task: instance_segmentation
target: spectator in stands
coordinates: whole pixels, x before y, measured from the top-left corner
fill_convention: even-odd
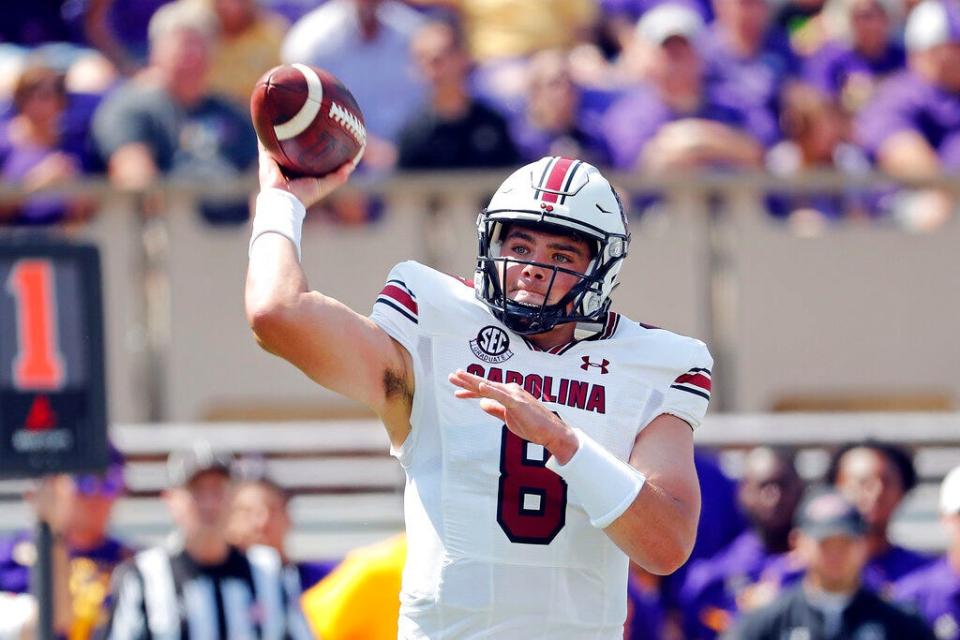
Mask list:
[[[933,630],[938,640],[960,640],[960,467],[955,467],[944,479],[941,485],[939,505],[942,523],[948,534],[947,552],[936,562],[905,577],[895,585],[893,595],[896,600],[913,606],[926,620]]]
[[[746,530],[747,524],[738,504],[738,486],[724,471],[716,454],[708,449],[697,447],[694,452],[694,463],[702,497],[700,518],[697,527],[697,535],[694,547],[686,563],[669,576],[653,576],[645,572],[637,572],[635,566],[631,564],[631,581],[634,586],[640,587],[640,592],[655,590],[659,593],[660,607],[663,611],[664,621],[664,637],[683,637],[684,613],[681,592],[689,569],[700,561],[713,557],[727,547]]]
[[[863,176],[871,171],[869,160],[859,147],[849,142],[848,123],[833,98],[813,86],[799,82],[791,82],[785,86],[782,102],[781,125],[785,138],[767,152],[765,162],[767,170],[774,175],[795,176],[805,172],[833,170],[852,176]],[[875,203],[863,189],[848,188],[840,190],[821,192],[807,191],[792,193],[777,193],[768,198],[768,208],[773,215],[788,222],[801,233],[809,234],[822,229],[825,223],[840,220],[866,219],[877,213]]]
[[[669,637],[670,621],[665,612],[662,600],[662,578],[648,572],[632,564],[627,586],[627,614],[624,626],[624,640],[660,640],[665,637]]]
[[[550,155],[574,157],[598,166],[610,165],[609,153],[599,132],[588,130],[589,119],[581,117],[581,91],[572,80],[569,60],[565,52],[553,49],[535,54],[530,60],[528,66],[528,83],[525,108],[522,114],[512,120],[510,132],[523,161],[531,161]]]
[[[419,71],[429,87],[429,104],[422,112],[414,113],[400,133],[398,151],[398,166],[405,169],[449,169],[488,168],[509,166],[517,161],[517,153],[510,138],[505,120],[499,114],[472,97],[468,91],[467,80],[469,61],[461,33],[452,22],[434,21],[425,25],[416,33],[411,46]]]
[[[425,88],[415,73],[410,48],[412,37],[424,20],[419,14],[397,0],[330,0],[306,15],[292,26],[283,44],[282,55],[283,62],[302,62],[321,67],[331,72],[349,88],[363,111],[368,135],[366,148],[361,166],[374,170],[387,170],[392,168],[396,160],[396,142],[401,128],[426,99]]]
[[[908,70],[892,77],[878,89],[873,100],[861,112],[856,124],[857,139],[874,158],[878,168],[892,175],[917,178],[960,170],[960,7],[955,0],[924,0],[908,16],[904,40],[908,53]],[[909,227],[922,230],[934,228],[949,219],[957,203],[948,193],[936,189],[909,193],[903,191],[891,205],[895,214]]]
[[[99,107],[94,117],[94,136],[99,149],[107,162],[109,177],[116,187],[141,190],[163,175],[209,183],[237,177],[253,166],[257,156],[256,138],[249,118],[224,100],[211,95],[207,75],[215,25],[213,15],[197,6],[179,2],[161,7],[150,22],[150,67],[107,98]],[[202,202],[202,213],[209,222],[243,222],[248,216],[246,199],[240,202]]]
[[[681,608],[686,614],[686,638],[711,638],[727,629],[738,611],[764,604],[775,594],[782,577],[781,560],[790,549],[789,538],[795,511],[803,491],[803,482],[795,469],[793,452],[765,447],[757,447],[748,454],[738,492],[740,505],[753,527],[739,536],[727,547],[711,558],[699,560],[690,567],[681,594]]]
[[[133,555],[133,550],[124,543],[107,534],[114,503],[124,490],[123,459],[115,449],[111,449],[109,465],[103,474],[58,475],[44,479],[27,498],[34,508],[38,519],[48,523],[54,536],[53,559],[54,586],[62,606],[55,606],[55,628],[60,635],[78,640],[91,638],[95,629],[103,623],[106,613],[106,595],[111,574],[116,566]],[[23,594],[30,593],[30,572],[37,559],[37,551],[32,532],[22,532],[0,542],[0,592]],[[37,623],[27,614],[20,622],[28,628]],[[32,606],[28,599],[21,599],[20,603]]]
[[[20,185],[27,193],[79,178],[83,170],[83,148],[76,139],[65,139],[62,134],[67,103],[64,74],[40,60],[33,60],[26,65],[20,74],[13,93],[13,116],[8,120],[0,122],[0,180]],[[87,219],[92,212],[92,203],[82,198],[64,199],[60,197],[34,196],[17,203],[0,203],[0,222],[24,225],[42,225]]]
[[[595,0],[459,0],[412,0],[417,5],[453,9],[465,33],[467,56],[476,63],[474,82],[478,95],[500,111],[514,111],[522,102],[525,91],[526,59],[536,52],[556,48],[568,50],[578,44],[592,41],[599,13]]]
[[[314,634],[324,640],[394,640],[398,635],[401,579],[406,557],[406,536],[401,534],[380,542],[354,550],[326,577],[304,594],[301,602],[306,617]]]
[[[148,57],[148,25],[154,14],[159,8],[173,0],[87,0],[83,21],[86,41],[101,51],[123,75],[132,75],[144,66]]]
[[[779,107],[778,102],[783,82],[798,69],[798,64],[785,33],[771,24],[771,8],[768,0],[713,0],[716,21],[708,27],[700,44],[702,56],[707,65],[713,99],[724,106],[741,110],[750,115],[750,122],[744,127],[766,146],[772,145],[779,137],[778,125]]]
[[[930,562],[930,558],[892,543],[888,536],[889,524],[897,508],[907,493],[916,485],[917,478],[911,455],[900,447],[893,444],[869,440],[861,443],[851,443],[840,448],[832,455],[826,477],[827,481],[843,494],[857,507],[867,526],[866,536],[868,560],[864,573],[865,584],[885,595],[894,581]]]
[[[293,562],[288,555],[286,540],[293,524],[289,510],[290,495],[286,490],[266,475],[262,469],[251,473],[250,468],[240,471],[241,477],[237,482],[231,498],[230,515],[227,528],[229,541],[244,552],[255,545],[264,545],[277,550],[284,565],[293,569],[300,587],[304,591],[312,586],[329,573],[331,567],[328,563],[314,562]]]
[[[32,2],[12,2],[4,3],[3,18],[0,22],[0,43],[10,43],[27,47],[35,47],[54,42],[64,42],[79,43],[83,41],[83,35],[80,27],[82,6],[71,5],[60,0],[36,0]]]
[[[713,102],[706,90],[703,59],[695,43],[702,34],[703,22],[696,12],[686,6],[670,3],[651,9],[637,25],[637,36],[652,47],[648,82],[612,104],[603,121],[604,137],[612,153],[613,166],[622,169],[638,168],[648,173],[661,173],[672,169],[719,165],[742,166],[759,166],[763,151],[758,142],[742,128],[749,123],[748,113]]]
[[[199,3],[216,14],[219,30],[217,41],[212,58],[210,74],[210,91],[228,99],[244,111],[249,110],[250,95],[258,78],[267,70],[279,64],[281,46],[288,27],[286,20],[278,14],[259,8],[256,0],[191,0]]]
[[[169,487],[163,494],[177,530],[167,543],[141,552],[117,569],[112,585],[112,605],[105,638],[114,639],[179,637],[186,640],[265,637],[310,638],[298,604],[300,591],[284,583],[279,554],[272,548],[256,546],[244,553],[228,543],[226,536],[231,486],[231,459],[227,454],[214,450],[208,443],[199,442],[186,449],[175,451],[168,458]]]
[[[823,11],[823,23],[831,29],[829,39],[803,63],[803,76],[811,84],[838,101],[846,113],[855,114],[871,99],[878,83],[886,77],[903,69],[906,62],[906,54],[896,35],[900,22],[900,5],[893,0],[830,0]]]
[[[833,638],[907,638],[913,640],[934,640],[934,636],[920,619],[885,601],[863,584],[862,574],[868,555],[868,544],[865,536],[867,528],[857,510],[838,493],[828,492],[814,497],[803,506],[795,536],[796,552],[801,557],[806,568],[802,583],[789,589],[770,604],[742,617],[725,637],[735,640],[778,640],[784,638],[803,638],[811,640],[827,640]]]

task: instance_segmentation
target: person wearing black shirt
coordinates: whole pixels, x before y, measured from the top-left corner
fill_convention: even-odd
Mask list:
[[[460,31],[451,22],[435,21],[425,25],[415,35],[411,45],[414,59],[421,74],[429,85],[430,103],[422,110],[414,114],[400,133],[398,145],[398,167],[402,169],[456,169],[505,167],[518,161],[518,154],[509,136],[507,124],[499,114],[472,97],[467,90],[467,78],[469,62]]]
[[[801,583],[785,592],[772,603],[742,617],[724,637],[730,640],[778,640],[786,638],[803,638],[807,640],[861,639],[880,640],[934,640],[934,635],[921,619],[902,610],[881,598],[862,584],[862,573],[867,560],[866,526],[858,511],[841,495],[832,491],[815,496],[804,505],[795,534],[795,552],[805,564],[806,570]]]

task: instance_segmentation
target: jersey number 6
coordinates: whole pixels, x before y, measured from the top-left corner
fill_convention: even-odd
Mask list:
[[[564,526],[567,500],[567,484],[562,478],[545,467],[548,455],[544,447],[526,441],[512,432],[504,424],[502,431],[497,519],[500,526],[512,543],[549,545]]]

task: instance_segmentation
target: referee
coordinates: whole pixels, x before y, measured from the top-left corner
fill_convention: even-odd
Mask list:
[[[275,550],[265,547],[253,547],[244,553],[227,543],[226,532],[231,492],[230,457],[214,450],[207,443],[199,443],[188,449],[172,453],[168,460],[170,486],[163,494],[177,529],[167,544],[142,551],[118,568],[113,576],[110,615],[102,636],[110,640],[173,640],[298,639],[311,637],[299,607],[299,591],[283,581],[279,557]]]

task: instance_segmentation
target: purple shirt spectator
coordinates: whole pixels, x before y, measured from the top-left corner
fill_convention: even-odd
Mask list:
[[[779,137],[779,96],[783,81],[798,69],[798,63],[790,48],[788,39],[782,32],[771,30],[758,54],[748,57],[740,56],[726,44],[715,23],[703,35],[698,43],[701,54],[707,65],[707,84],[710,100],[716,105],[745,114],[746,120],[742,126],[751,133],[765,146],[771,146]]]
[[[863,579],[865,584],[882,595],[887,595],[895,582],[909,574],[931,564],[932,558],[923,554],[898,546],[894,544],[885,552],[870,559],[865,568]]]
[[[625,640],[659,640],[663,636],[664,613],[656,590],[640,584],[631,576],[628,582],[628,610],[627,627],[624,634]]]
[[[697,11],[706,23],[713,19],[713,11],[708,0],[599,0],[601,11],[604,15],[621,17],[635,22],[650,9],[665,3],[685,5]]]
[[[880,57],[869,58],[848,45],[834,41],[827,43],[819,50],[804,62],[802,72],[805,80],[821,90],[839,100],[852,111],[858,111],[872,93],[874,84],[886,77],[903,69],[906,63],[906,54],[902,45],[892,41]]]
[[[33,532],[21,532],[0,541],[0,590],[15,593],[27,593],[30,589],[30,571],[36,560],[36,548],[33,542]],[[99,573],[104,574],[104,580],[100,587],[107,587],[106,582],[114,567],[133,555],[133,550],[120,541],[109,537],[96,547],[85,551],[69,550],[70,559],[83,558],[93,561]],[[90,588],[96,587],[91,584]]]
[[[82,42],[83,38],[80,26],[82,19],[82,3],[59,0],[32,0],[27,2],[13,1],[3,3],[2,16],[0,23],[0,42],[8,42],[28,46],[37,46],[53,42]]]
[[[938,154],[944,170],[960,170],[960,94],[930,84],[910,70],[892,77],[880,87],[873,101],[863,109],[855,123],[855,134],[861,145],[874,157],[890,136],[903,131],[915,131],[921,134]]]
[[[944,556],[933,563],[904,577],[894,585],[892,594],[895,600],[913,606],[921,614],[931,627],[939,640],[960,640],[960,574],[951,566],[948,557]]]
[[[12,183],[22,182],[32,169],[56,153],[61,153],[72,163],[79,173],[82,163],[80,156],[67,150],[30,145],[17,146],[12,143],[9,134],[9,122],[0,123],[0,180]],[[64,220],[68,215],[68,203],[61,198],[53,196],[33,196],[17,206],[17,212],[9,222],[19,225],[47,225]]]
[[[151,18],[158,8],[173,0],[92,0],[90,4],[105,4],[109,5],[106,15],[106,23],[113,36],[124,49],[127,55],[131,58],[142,64],[146,62],[148,47],[148,26]]]
[[[661,600],[666,608],[681,607],[681,590],[689,570],[700,560],[713,557],[739,536],[747,526],[745,519],[738,505],[736,496],[737,490],[736,485],[722,470],[714,454],[698,448],[693,456],[701,492],[701,514],[698,524],[696,540],[690,558],[681,568],[661,581]]]
[[[758,535],[752,531],[746,531],[739,536],[725,549],[713,557],[696,562],[689,570],[680,595],[680,605],[686,616],[686,638],[713,638],[726,629],[737,612],[738,598],[761,582],[780,586],[796,580],[802,574],[790,567],[783,554],[768,553]]]
[[[524,107],[508,119],[510,135],[522,159],[530,161],[553,155],[579,158],[595,165],[607,167],[610,163],[609,152],[597,126],[599,119],[597,115],[599,101],[595,98],[584,99],[586,92],[574,83],[568,57],[565,52],[551,50],[537,53],[527,62],[527,85]]]
[[[612,105],[602,121],[602,134],[610,150],[613,168],[628,170],[635,167],[644,147],[664,124],[684,118],[699,118],[716,121],[753,132],[749,127],[751,123],[747,113],[732,106],[715,102],[707,97],[694,112],[679,113],[669,108],[651,87],[641,86],[627,94]]]
[[[556,155],[578,158],[600,167],[610,165],[610,155],[603,137],[592,135],[578,125],[560,135],[535,127],[524,116],[520,115],[510,122],[510,135],[522,160],[531,161],[547,156]]]

